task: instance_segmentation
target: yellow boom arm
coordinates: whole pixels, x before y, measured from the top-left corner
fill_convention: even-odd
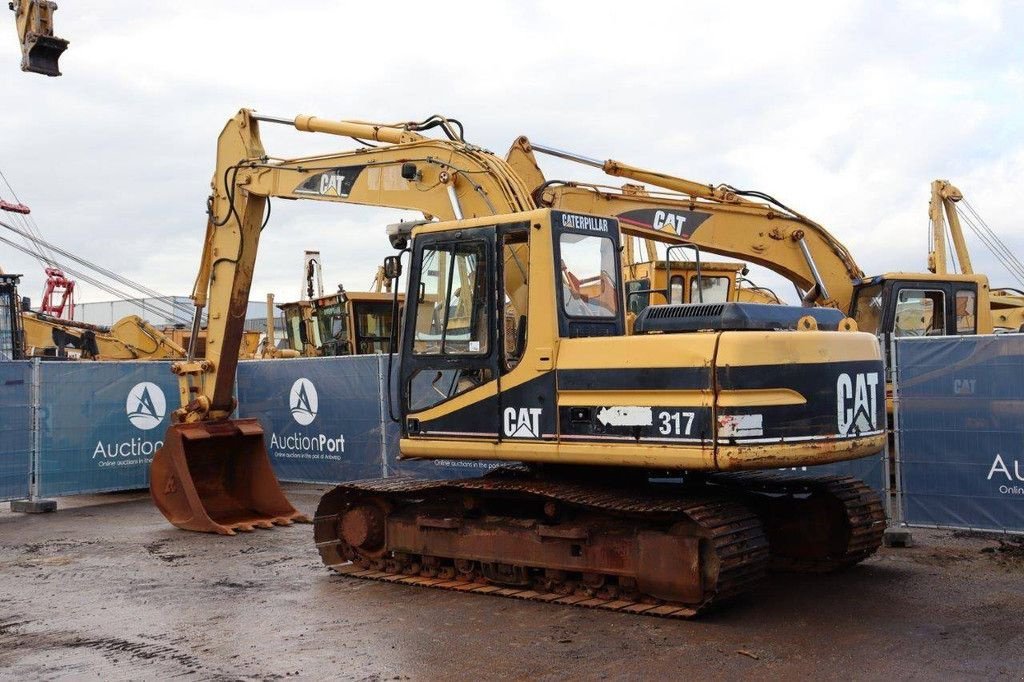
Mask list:
[[[427,219],[457,219],[523,211],[535,208],[528,190],[502,158],[460,140],[427,138],[412,129],[416,124],[383,124],[337,121],[305,116],[288,119],[261,116],[244,109],[228,122],[218,140],[217,162],[201,265],[192,296],[196,306],[195,331],[203,308],[209,303],[205,359],[196,361],[191,347],[188,360],[174,365],[174,371],[182,377],[182,408],[174,414],[179,423],[227,417],[233,410],[233,383],[254,265],[269,198],[301,199],[378,206],[421,211]],[[292,125],[297,130],[372,140],[385,146],[293,159],[268,158],[259,137],[260,121]]]
[[[865,276],[845,246],[819,224],[791,210],[745,199],[733,188],[723,185],[705,185],[609,160],[603,162],[532,144],[526,137],[519,137],[509,151],[506,158],[515,171],[528,182],[539,205],[574,211],[618,217],[622,233],[652,240],[695,244],[706,251],[755,263],[776,272],[809,293],[809,299],[816,304],[848,310],[853,297],[853,282]],[[536,161],[535,150],[600,168],[609,174],[659,186],[675,193],[650,192],[640,186],[628,185],[621,189],[580,183],[547,182]]]

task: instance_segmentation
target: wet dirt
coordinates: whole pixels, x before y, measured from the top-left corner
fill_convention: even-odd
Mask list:
[[[58,513],[32,516],[0,512],[0,677],[15,679],[103,678],[272,679],[332,677],[357,680],[482,679],[622,679],[822,677],[844,679],[915,678],[1020,678],[1024,673],[1024,542],[1006,537],[914,530],[915,548],[883,550],[864,564],[839,575],[772,576],[751,595],[692,621],[673,621],[348,579],[330,573],[320,564],[309,524],[227,537],[182,532],[168,526],[143,493],[61,499]],[[290,486],[287,494],[301,511],[312,512],[324,487]]]

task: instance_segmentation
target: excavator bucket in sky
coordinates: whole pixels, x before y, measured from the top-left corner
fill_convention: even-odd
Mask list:
[[[23,71],[38,73],[50,76],[61,76],[58,65],[59,58],[69,45],[69,41],[55,36],[53,32],[53,14],[58,5],[50,0],[19,0],[10,2],[10,8],[15,11],[17,27],[23,56],[21,67]]]
[[[175,424],[169,427],[163,445],[157,452],[151,465],[150,491],[155,504],[173,525],[186,530],[232,535],[236,532],[309,521],[309,517],[296,510],[287,500],[272,469],[264,442],[262,427],[256,418],[195,423]]]

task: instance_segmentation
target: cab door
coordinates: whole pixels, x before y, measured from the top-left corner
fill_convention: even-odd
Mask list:
[[[495,320],[495,228],[489,227],[418,236],[414,243],[402,345],[400,377],[404,436],[498,438],[499,420],[494,405],[496,393],[493,383],[497,377],[500,352]]]

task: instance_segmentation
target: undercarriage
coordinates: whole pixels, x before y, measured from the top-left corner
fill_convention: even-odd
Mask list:
[[[557,472],[508,468],[478,478],[447,481],[380,479],[342,484],[323,496],[314,520],[316,542],[324,564],[343,575],[406,584],[669,617],[691,617],[712,605],[749,592],[769,569],[819,572],[840,569],[862,561],[879,547],[885,514],[877,495],[855,478],[763,474],[653,480],[628,476],[571,476]]]

